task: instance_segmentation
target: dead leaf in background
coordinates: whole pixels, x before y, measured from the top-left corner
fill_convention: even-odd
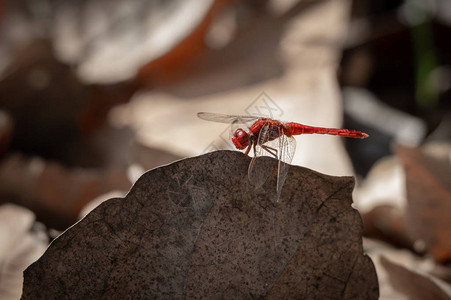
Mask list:
[[[37,158],[29,159],[17,154],[4,158],[0,164],[0,199],[4,201],[7,199],[11,202],[32,209],[38,219],[50,227],[63,230],[78,220],[78,215],[82,207],[97,196],[115,189],[127,190],[131,185],[126,176],[125,170],[113,169],[98,170],[94,169],[69,169],[56,162],[47,162]]]
[[[424,154],[420,149],[403,146],[397,146],[396,151],[400,158],[405,169],[406,176],[407,202],[405,220],[405,226],[408,234],[413,241],[419,241],[424,244],[426,251],[430,253],[438,262],[445,262],[451,260],[451,220],[449,213],[451,210],[451,167],[449,162],[439,160]]]
[[[398,291],[408,296],[412,300],[425,300],[429,299],[442,300],[449,300],[451,297],[439,287],[436,283],[426,276],[413,272],[402,266],[394,263],[382,256],[381,261],[382,264],[387,271],[390,279],[391,285]]]
[[[358,212],[351,208],[354,180],[349,177],[333,177],[295,166],[291,168],[279,202],[274,204],[275,180],[274,176],[260,189],[256,189],[247,181],[247,169],[250,159],[237,152],[220,151],[187,159],[149,171],[138,180],[125,198],[117,198],[106,201],[55,240],[41,258],[26,270],[23,299],[70,297],[76,298],[123,297],[149,298],[236,297],[269,298],[298,295],[313,298],[378,299],[377,277],[371,260],[362,253],[362,223]],[[272,169],[275,160],[264,157],[268,171]]]
[[[395,246],[413,249],[413,243],[409,238],[406,233],[404,217],[404,213],[397,207],[389,205],[378,205],[368,212],[361,215],[364,223],[364,230],[363,235],[366,237],[378,239],[389,243]]]

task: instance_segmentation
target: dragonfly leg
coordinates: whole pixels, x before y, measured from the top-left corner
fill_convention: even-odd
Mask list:
[[[261,145],[262,148],[266,150],[266,151],[272,155],[277,159],[278,159],[278,150],[274,148],[264,145]]]
[[[246,150],[243,157],[241,158],[243,159],[247,158],[246,157],[249,153],[252,147],[252,143],[251,145],[250,143]]]
[[[261,145],[261,147],[267,151],[269,153],[275,157],[276,161],[276,162],[272,171],[273,174],[276,170],[279,171],[278,164],[279,163],[278,156],[278,150],[274,148],[270,147],[266,145]]]
[[[244,154],[246,155],[244,156],[248,155],[252,147],[252,145],[249,145],[246,150]]]

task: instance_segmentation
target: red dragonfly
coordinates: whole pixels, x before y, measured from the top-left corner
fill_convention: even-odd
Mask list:
[[[231,139],[235,147],[240,150],[245,150],[246,156],[253,148],[254,156],[250,163],[248,170],[248,176],[251,183],[257,187],[262,186],[268,177],[270,173],[264,174],[256,165],[259,157],[266,155],[272,156],[278,160],[277,177],[277,195],[279,197],[288,172],[289,165],[293,158],[296,146],[296,142],[293,136],[304,134],[324,134],[355,138],[366,138],[369,134],[354,130],[329,128],[315,127],[292,122],[285,123],[265,117],[253,116],[229,115],[204,112],[200,112],[196,115],[202,119],[216,122],[232,124],[250,124],[247,131],[241,128],[236,129],[233,134]]]

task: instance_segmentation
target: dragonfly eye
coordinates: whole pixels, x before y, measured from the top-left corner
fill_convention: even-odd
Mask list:
[[[235,146],[237,149],[242,150],[246,148],[249,144],[249,135],[242,129],[240,128],[236,130],[232,137],[232,141]]]

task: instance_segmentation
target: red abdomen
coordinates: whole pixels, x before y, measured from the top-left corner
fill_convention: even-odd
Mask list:
[[[284,126],[284,133],[289,136],[293,135],[308,134],[320,134],[337,135],[346,137],[357,138],[365,138],[369,136],[365,133],[355,130],[341,129],[329,128],[315,127],[304,125],[297,123],[285,123]]]

